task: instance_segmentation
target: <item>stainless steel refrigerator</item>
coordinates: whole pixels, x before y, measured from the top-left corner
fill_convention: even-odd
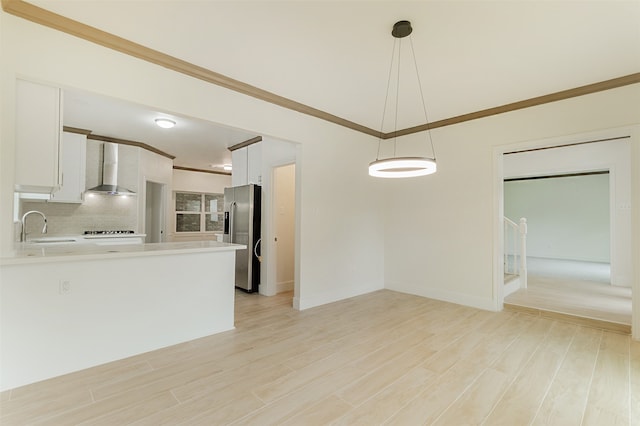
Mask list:
[[[226,242],[247,245],[246,249],[236,251],[235,270],[235,286],[245,291],[250,292],[258,291],[260,280],[260,261],[258,257],[261,234],[261,186],[251,184],[242,186],[224,188],[224,230],[223,241]]]

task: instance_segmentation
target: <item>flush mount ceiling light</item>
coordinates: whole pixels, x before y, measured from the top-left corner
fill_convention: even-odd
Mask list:
[[[155,123],[160,127],[165,129],[172,128],[176,125],[176,122],[172,120],[165,118],[157,118],[156,120],[155,118]]]
[[[402,39],[408,36],[412,33],[412,27],[410,21],[399,21],[394,24],[391,34],[395,38],[394,43],[385,100],[377,155],[375,160],[369,164],[369,175],[376,177],[389,178],[402,178],[428,175],[436,172],[436,168],[435,152],[429,128],[427,134],[431,148],[432,157],[419,157],[397,156],[397,142],[396,138],[397,130],[397,119],[400,78],[400,57],[402,49]],[[398,57],[396,94],[393,145],[393,157],[380,159],[380,152],[385,116],[391,83],[391,77],[397,44],[398,46]],[[408,37],[417,79],[418,87],[421,99],[426,122],[429,123],[428,119],[414,51],[411,37]]]
[[[210,164],[210,167],[216,169],[222,169],[225,171],[232,171],[232,165],[230,164]]]

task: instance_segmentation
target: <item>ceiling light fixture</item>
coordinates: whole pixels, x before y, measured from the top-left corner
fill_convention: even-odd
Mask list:
[[[156,117],[155,122],[159,127],[167,129],[172,128],[176,125],[176,122],[172,120],[165,118],[157,118]]]
[[[384,107],[377,155],[375,160],[369,164],[369,175],[376,177],[391,178],[400,178],[422,176],[431,174],[437,171],[435,153],[430,131],[427,127],[427,134],[431,147],[431,152],[434,158],[428,157],[417,157],[397,156],[397,139],[396,141],[397,127],[398,101],[400,90],[400,60],[402,44],[402,39],[408,36],[412,33],[412,27],[410,21],[399,21],[394,24],[391,34],[395,38],[393,48]],[[380,151],[385,117],[393,67],[396,45],[398,45],[398,62],[397,71],[393,147],[393,157],[380,159]],[[410,47],[413,58],[419,91],[421,99],[426,122],[429,123],[416,60],[411,37],[409,37]]]

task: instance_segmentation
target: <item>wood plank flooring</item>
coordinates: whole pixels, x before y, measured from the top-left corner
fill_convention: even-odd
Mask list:
[[[640,425],[640,342],[630,340],[630,336],[551,319],[507,311],[495,313],[385,290],[299,312],[291,308],[291,293],[268,298],[254,294],[237,293],[235,330],[177,345],[16,389],[0,394],[0,425],[377,425],[453,425],[472,424],[495,425],[581,425]]]
[[[505,309],[516,310],[533,314],[570,320],[627,334],[631,332],[632,308],[632,293],[630,288],[616,287],[605,283],[565,277],[554,277],[530,275],[528,279],[528,288],[519,290],[504,298]]]

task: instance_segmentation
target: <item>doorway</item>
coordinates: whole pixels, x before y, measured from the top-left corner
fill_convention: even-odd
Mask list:
[[[164,194],[166,185],[159,183],[150,181],[146,181],[145,196],[145,227],[144,231],[146,235],[145,240],[146,243],[155,243],[164,242],[164,238],[165,232],[164,228],[165,218],[165,203]]]
[[[295,270],[295,190],[296,186],[295,175],[295,163],[273,168],[273,181],[274,195],[272,209],[273,227],[274,231],[273,244],[275,259],[275,272],[276,294],[290,292],[293,298]]]
[[[543,312],[565,313],[571,315],[625,324],[628,331],[631,324],[631,291],[633,271],[630,234],[631,218],[627,208],[631,199],[630,148],[629,137],[599,138],[583,137],[581,141],[559,141],[504,150],[500,155],[502,165],[499,198],[500,217],[508,216],[510,210],[506,197],[514,195],[504,185],[515,185],[506,181],[520,181],[518,185],[541,186],[535,190],[548,197],[564,185],[569,187],[570,194],[556,194],[553,205],[542,206],[540,202],[519,200],[521,205],[528,204],[532,217],[527,219],[527,259],[532,261],[534,269],[527,268],[528,286],[507,297],[499,288],[499,303],[511,308],[514,304]],[[579,228],[579,222],[589,222],[587,232],[580,236],[584,242],[568,241],[571,228]],[[596,273],[586,267],[610,265],[610,271],[603,271],[607,279],[601,282]],[[560,206],[569,217],[563,218],[554,213],[554,206]],[[584,201],[579,197],[579,180],[583,180],[582,189],[591,193],[583,195]],[[600,186],[600,195],[596,197],[592,194],[596,186]],[[600,198],[601,206],[594,206],[595,198]],[[541,229],[536,230],[533,218]],[[521,212],[517,213],[511,215],[527,216]],[[608,296],[615,304],[608,303]],[[538,231],[544,235],[532,235]],[[618,306],[618,302],[623,302],[624,306]],[[571,202],[565,198],[576,199]]]

